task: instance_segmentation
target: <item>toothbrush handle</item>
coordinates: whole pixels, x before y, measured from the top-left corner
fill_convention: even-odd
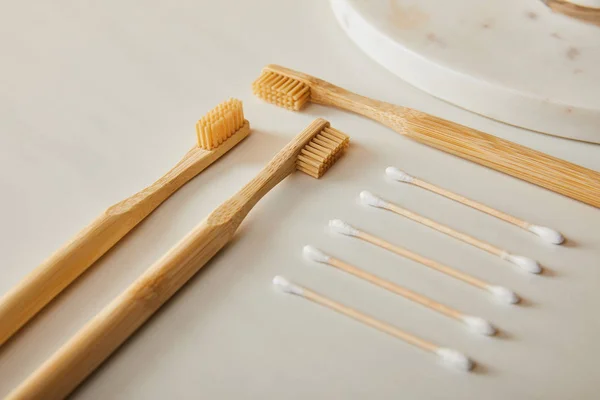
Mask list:
[[[284,174],[278,170],[264,171],[234,196],[216,209],[200,224],[154,264],[123,293],[115,299],[77,333],[49,359],[9,395],[7,399],[28,399],[32,398],[61,399],[65,397],[73,390],[126,340],[221,249],[229,242],[243,219],[258,200],[290,172]]]
[[[9,395],[6,399],[63,399],[73,390],[133,333],[212,257],[230,240],[238,225],[231,223],[214,226],[204,221],[152,266],[123,293],[115,299],[42,365],[26,380]]]
[[[220,152],[210,152],[194,147],[166,174],[152,185],[130,197],[110,207],[23,279],[0,299],[0,346],[7,340],[63,290],[145,218],[173,193],[217,159]]]
[[[421,143],[534,184],[590,205],[600,208],[600,173],[532,149],[462,125],[418,111],[367,98],[348,91],[320,80],[311,82],[311,101],[321,104],[330,105],[354,112],[380,122],[388,127]]]
[[[73,390],[131,335],[232,238],[237,228],[256,203],[275,186],[296,169],[296,160],[301,150],[317,132],[328,126],[328,122],[322,119],[316,119],[285,147],[247,184],[237,193],[214,210],[209,216],[151,267],[122,294],[114,300],[7,397],[12,400],[36,398],[53,399],[63,399]]]
[[[509,141],[469,128],[465,126],[414,110],[410,110],[407,114],[405,124],[407,135],[416,140],[427,145],[507,174],[550,190],[595,207],[600,208],[600,173]]]
[[[600,26],[600,8],[584,6],[565,0],[542,0],[552,11],[589,23]]]

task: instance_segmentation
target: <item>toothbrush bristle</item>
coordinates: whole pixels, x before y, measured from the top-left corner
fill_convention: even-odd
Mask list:
[[[295,79],[281,75],[277,73],[269,71],[263,71],[259,78],[252,84],[253,93],[257,96],[270,103],[295,111],[300,110],[306,103],[309,99],[310,95],[310,87],[306,84]]]
[[[343,133],[335,129],[328,126],[312,138],[312,139],[301,151],[297,159],[296,164],[297,169],[317,179],[321,177],[341,156],[349,145],[349,137]]]
[[[242,102],[237,99],[232,98],[219,105],[209,112],[196,123],[196,129],[198,142],[198,146],[205,150],[211,150],[217,147],[239,130],[245,123]]]

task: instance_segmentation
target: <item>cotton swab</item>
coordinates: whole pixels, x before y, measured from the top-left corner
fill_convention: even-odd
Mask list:
[[[530,258],[518,255],[514,255],[504,250],[485,242],[424,217],[394,204],[376,196],[368,191],[362,191],[360,194],[361,201],[365,204],[374,207],[388,210],[446,234],[471,245],[495,255],[520,267],[529,273],[538,274],[543,270],[538,262]]]
[[[492,216],[531,232],[548,242],[557,245],[562,243],[566,240],[561,233],[555,230],[545,227],[533,224],[505,213],[442,188],[414,177],[394,167],[389,167],[385,170],[387,176],[397,181],[412,184],[453,200],[488,214]]]
[[[370,243],[407,258],[476,287],[490,292],[495,298],[504,303],[510,304],[514,304],[520,301],[519,297],[511,290],[501,286],[493,285],[467,274],[435,261],[424,257],[408,250],[394,245],[381,239],[355,228],[341,220],[338,219],[329,221],[329,227],[335,232],[349,236],[356,237]]]
[[[312,261],[330,265],[357,277],[390,291],[463,323],[472,331],[479,334],[490,336],[496,333],[495,327],[487,321],[479,317],[471,316],[412,291],[387,280],[381,278],[349,264],[327,254],[312,246],[306,245],[303,249],[303,253],[306,258]]]
[[[404,341],[423,350],[431,352],[437,355],[443,364],[463,371],[469,371],[473,368],[474,364],[467,356],[455,350],[439,346],[426,340],[419,338],[396,327],[384,322],[316,293],[304,287],[299,286],[289,281],[280,275],[273,278],[273,284],[279,287],[283,292],[300,296],[320,305],[328,308],[360,322]]]

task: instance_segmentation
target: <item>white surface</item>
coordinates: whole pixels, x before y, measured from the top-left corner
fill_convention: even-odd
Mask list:
[[[0,105],[0,206],[0,293],[5,291],[108,206],[148,184],[173,165],[193,144],[195,120],[230,95],[242,99],[254,134],[166,202],[22,332],[0,350],[0,397],[7,393],[213,209],[247,182],[280,148],[319,115],[352,137],[350,151],[319,181],[299,173],[288,178],[259,203],[242,226],[236,240],[221,253],[75,393],[75,399],[307,399],[470,399],[597,399],[600,320],[596,317],[600,296],[600,214],[598,210],[407,140],[374,122],[332,109],[312,106],[297,114],[261,102],[251,96],[250,85],[265,64],[274,62],[310,73],[365,95],[417,108],[600,170],[599,147],[527,132],[457,109],[402,82],[363,55],[339,28],[326,1],[284,2],[269,0],[256,2],[206,2],[198,1],[12,2],[0,15],[2,62]],[[460,374],[438,366],[431,356],[398,340],[298,298],[278,293],[270,282],[277,273],[431,341],[463,352],[480,364],[472,374]],[[387,279],[493,323],[501,331],[498,337],[477,337],[443,316],[346,274],[305,261],[300,251],[306,243]],[[327,221],[337,217],[396,243],[499,285],[509,287],[524,298],[523,305],[501,305],[485,293],[358,240],[328,233]],[[357,205],[357,193],[364,188],[428,217],[542,262],[547,271],[539,276],[522,273],[505,262],[416,223]],[[533,222],[558,229],[570,240],[563,246],[550,245],[530,233],[423,190],[385,180],[381,173],[390,165]]]
[[[518,126],[559,136],[600,143],[600,67],[600,28],[554,13],[539,0],[496,0],[492,1],[468,0],[441,1],[435,0],[399,0],[379,1],[357,0],[331,0],[339,23],[353,41],[368,55],[399,77],[437,97],[480,114]]]

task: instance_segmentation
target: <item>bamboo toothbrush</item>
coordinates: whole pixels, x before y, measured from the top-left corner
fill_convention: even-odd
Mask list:
[[[381,123],[400,133],[427,145],[513,176],[596,207],[600,207],[600,173],[545,154],[503,139],[418,111],[367,98],[354,93],[312,76],[276,65],[268,65],[263,70],[261,75],[253,84],[253,92],[259,97],[269,102],[298,112],[308,101],[322,105],[333,106],[365,116]]]
[[[564,0],[540,0],[554,12],[562,14],[582,21],[600,26],[600,8],[587,6],[580,4],[575,4],[575,2]]]
[[[566,240],[561,233],[550,228],[533,224],[472,200],[460,195],[412,176],[394,167],[389,167],[385,169],[387,176],[399,182],[408,183],[430,191],[483,212],[528,231],[533,233],[549,243],[556,244],[561,244]]]
[[[520,301],[519,297],[511,290],[501,286],[493,285],[484,281],[440,263],[390,243],[379,238],[357,229],[341,220],[337,219],[329,221],[329,226],[332,231],[345,235],[358,238],[421,264],[425,266],[481,289],[489,292],[498,300],[507,304],[514,304]]]
[[[457,310],[398,285],[394,283],[367,272],[359,268],[344,262],[323,252],[312,246],[307,245],[303,249],[304,256],[309,260],[329,265],[390,291],[412,301],[422,305],[460,322],[464,324],[472,331],[479,334],[490,336],[496,333],[495,327],[487,321],[479,317],[468,315]]]
[[[248,121],[244,119],[242,102],[236,99],[231,99],[220,104],[197,122],[196,127],[198,144],[188,151],[174,167],[153,184],[130,197],[110,207],[23,279],[20,283],[3,296],[0,301],[0,346],[55,297],[163,202],[182,186],[209,166],[249,135],[250,129]]]
[[[8,399],[26,399],[33,398],[56,399],[65,397],[72,391],[174,294],[205,264],[233,238],[234,233],[255,204],[268,192],[286,177],[297,169],[317,178],[321,177],[342,154],[348,145],[348,136],[330,127],[330,123],[322,119],[316,119],[276,155],[261,172],[236,194],[213,211],[195,228],[153,265],[124,292],[107,306],[26,380],[9,395]]]
[[[360,198],[363,204],[388,210],[422,224],[480,249],[486,251],[522,268],[529,273],[538,274],[543,270],[538,262],[530,258],[512,254],[507,251],[463,233],[424,217],[376,196],[368,191],[361,191]]]
[[[423,350],[436,354],[444,365],[463,371],[468,371],[472,369],[474,364],[470,359],[463,354],[455,350],[442,347],[428,341],[415,336],[400,329],[335,301],[319,294],[307,288],[295,284],[280,276],[276,276],[273,280],[273,284],[281,288],[283,292],[299,296],[351,318],[352,318],[366,325],[400,339]]]

